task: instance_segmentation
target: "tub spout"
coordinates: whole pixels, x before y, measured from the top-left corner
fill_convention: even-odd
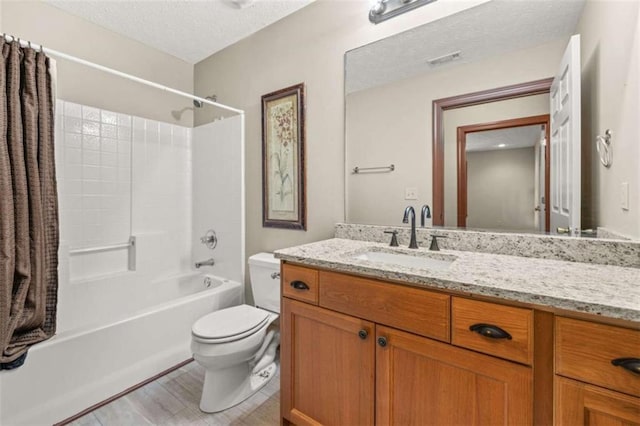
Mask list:
[[[213,258],[203,261],[196,262],[195,265],[196,268],[200,268],[202,266],[214,266],[215,264],[215,260]]]

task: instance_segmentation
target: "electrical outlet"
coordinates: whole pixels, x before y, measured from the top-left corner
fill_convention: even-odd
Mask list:
[[[405,188],[405,200],[416,200],[418,199],[417,192],[417,188],[413,187],[407,187],[409,188]]]
[[[620,198],[621,208],[624,210],[629,210],[629,186],[628,182],[623,182],[621,186]]]

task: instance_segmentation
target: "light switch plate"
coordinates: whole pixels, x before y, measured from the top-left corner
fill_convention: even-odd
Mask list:
[[[417,188],[413,187],[407,187],[409,188],[405,188],[405,200],[416,200],[418,199],[417,194]]]
[[[621,204],[621,208],[624,210],[629,210],[629,186],[628,182],[623,182],[621,186],[620,198]]]

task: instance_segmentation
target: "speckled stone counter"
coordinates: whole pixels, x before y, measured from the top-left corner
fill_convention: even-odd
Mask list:
[[[605,316],[640,323],[640,269],[634,268],[512,256],[464,251],[445,250],[431,252],[423,248],[416,250],[393,248],[381,243],[334,238],[327,240],[275,251],[275,256],[280,259],[306,265],[336,270],[340,272],[359,274],[381,279],[402,281],[413,285],[493,297],[571,311]],[[445,270],[409,267],[387,263],[373,262],[355,258],[361,253],[377,251],[413,255],[455,257],[455,261]]]
[[[640,241],[614,240],[595,238],[580,238],[533,234],[465,230],[445,228],[417,228],[418,244],[427,246],[431,235],[436,234],[448,237],[440,241],[440,247],[446,249],[518,256],[545,259],[640,268]],[[410,230],[409,226],[386,226],[338,223],[335,229],[335,238],[388,243],[391,237],[383,232],[389,230],[398,230],[398,241],[405,246],[409,243]]]

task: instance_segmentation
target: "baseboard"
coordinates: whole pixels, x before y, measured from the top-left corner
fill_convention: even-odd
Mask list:
[[[54,426],[62,426],[72,422],[88,414],[93,411],[102,407],[121,397],[126,395],[158,379],[163,376],[172,372],[188,364],[193,361],[193,357],[188,359],[173,366],[139,383],[128,388],[123,391],[104,400],[89,407],[84,410],[53,425]]]

